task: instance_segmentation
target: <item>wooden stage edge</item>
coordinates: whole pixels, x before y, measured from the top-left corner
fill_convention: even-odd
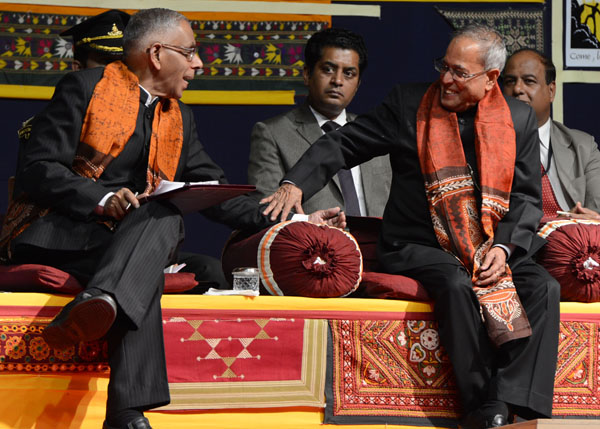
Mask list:
[[[590,419],[537,419],[503,426],[503,428],[510,429],[580,429],[600,428],[600,420]]]

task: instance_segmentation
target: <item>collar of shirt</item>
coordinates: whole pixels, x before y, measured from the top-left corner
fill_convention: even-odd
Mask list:
[[[540,159],[544,168],[547,168],[547,160],[550,141],[550,128],[551,120],[549,119],[545,124],[538,128],[538,132],[540,143]]]
[[[158,97],[153,97],[150,92],[145,89],[142,85],[139,85],[140,88],[147,96],[145,103],[144,103],[146,107],[148,107],[153,104],[156,99],[158,99]]]
[[[317,121],[320,128],[324,123],[325,123],[329,121],[330,119],[325,117],[310,106],[309,107],[310,109]],[[337,123],[339,126],[344,126],[347,122],[347,117],[345,109],[333,120],[333,121]]]
[[[542,126],[538,128],[538,132],[541,144],[547,149],[548,149],[550,140],[550,131],[551,119],[549,118]]]

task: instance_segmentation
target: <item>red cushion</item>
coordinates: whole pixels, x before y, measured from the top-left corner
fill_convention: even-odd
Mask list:
[[[352,296],[369,298],[392,299],[414,300],[425,301],[430,300],[426,290],[418,281],[401,275],[363,271],[362,280],[356,293]]]
[[[19,292],[44,292],[70,294],[76,294],[83,290],[83,288],[76,278],[69,274],[59,269],[50,266],[33,264],[0,266],[0,290],[4,291]],[[165,293],[174,293],[183,292],[191,289],[198,284],[193,273],[174,273],[170,274],[165,274]]]
[[[165,273],[165,282],[164,293],[179,293],[187,291],[192,289],[199,284],[195,279],[195,273],[179,272],[177,273]]]
[[[537,261],[546,268],[549,273],[561,284],[561,299],[567,301],[595,302],[600,301],[600,222],[592,221],[573,220],[561,220],[548,222],[541,228],[539,234],[548,241],[537,257]]]
[[[223,270],[228,276],[233,268],[246,266],[259,268],[261,283],[261,293],[313,297],[338,297],[347,295],[355,290],[359,283],[362,271],[362,257],[357,243],[349,233],[336,228],[304,222],[287,221],[250,236],[235,236],[226,244],[222,258]]]
[[[49,266],[33,264],[23,264],[19,265],[0,266],[0,290],[16,292],[48,292],[55,293],[76,294],[83,289],[77,279],[64,271]]]

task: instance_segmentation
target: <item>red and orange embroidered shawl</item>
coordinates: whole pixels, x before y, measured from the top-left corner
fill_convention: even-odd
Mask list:
[[[96,86],[88,107],[82,128],[79,146],[73,164],[73,170],[80,175],[97,180],[111,161],[119,155],[135,130],[139,106],[139,83],[137,77],[119,60],[106,66],[103,77]],[[161,99],[156,107],[152,126],[146,188],[144,192],[149,193],[153,191],[163,178],[173,180],[177,169],[183,141],[183,129],[180,109],[176,100]]]
[[[437,81],[428,90],[422,100],[417,115],[417,146],[430,211],[437,239],[442,249],[454,255],[473,276],[477,273],[485,255],[492,245],[497,224],[508,211],[516,155],[516,138],[510,111],[497,85],[479,102],[475,120],[475,143],[482,196],[481,217],[476,206],[474,182],[466,161],[460,137],[456,113],[443,108],[440,101],[440,85]],[[511,340],[530,336],[531,329],[513,284],[510,269],[506,265],[506,274],[490,287],[480,288],[474,286],[490,338],[494,344],[499,345]]]

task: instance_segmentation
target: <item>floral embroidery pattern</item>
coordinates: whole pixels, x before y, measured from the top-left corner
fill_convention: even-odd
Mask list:
[[[331,320],[330,324],[332,332],[333,349],[332,391],[327,392],[326,423],[345,423],[349,417],[356,424],[372,422],[373,416],[386,416],[387,424],[415,424],[415,419],[434,421],[438,427],[452,427],[460,412],[455,383],[448,358],[440,344],[436,323],[430,320]],[[561,321],[559,335],[559,352],[554,391],[553,415],[564,417],[590,416],[600,418],[600,324],[595,322]]]
[[[108,370],[108,355],[106,341],[95,341],[87,343],[80,343],[77,347],[73,346],[64,350],[56,350],[49,347],[41,335],[44,327],[50,322],[50,318],[20,317],[1,317],[0,322],[0,372],[34,372],[38,373],[51,372],[104,372]]]
[[[327,27],[329,23],[325,21],[254,21],[192,20],[191,24],[198,43],[199,54],[205,66],[196,72],[196,78],[190,82],[189,89],[227,90],[232,89],[273,90],[294,90],[305,93],[302,77],[304,45],[313,33]],[[0,11],[0,26],[7,27],[0,34],[0,84],[55,85],[64,74],[70,71],[73,58],[71,38],[62,39],[59,34],[66,29],[83,21],[86,16]]]

